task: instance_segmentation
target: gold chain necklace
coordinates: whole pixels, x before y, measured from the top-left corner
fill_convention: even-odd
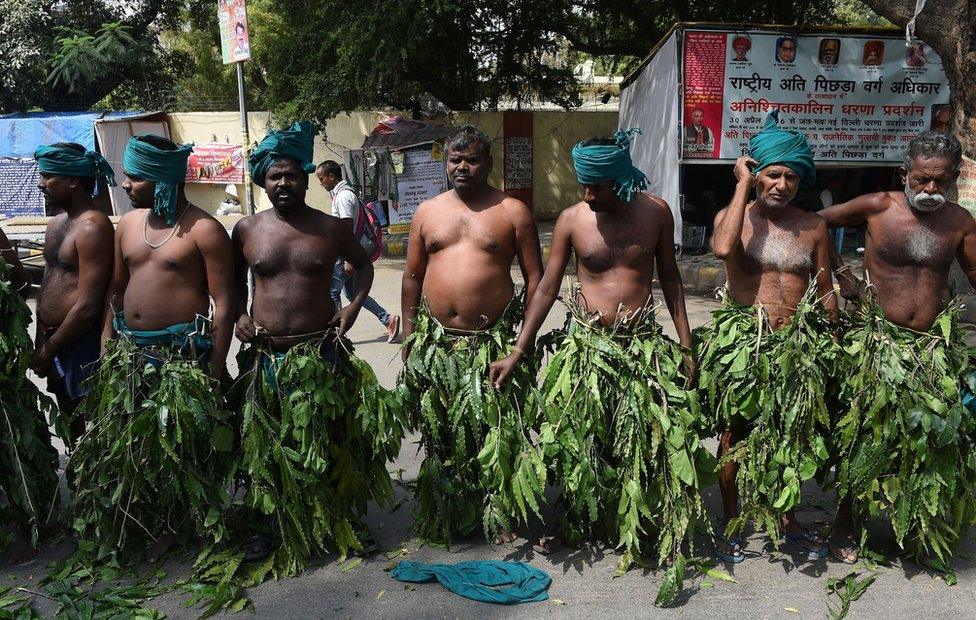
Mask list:
[[[174,235],[183,217],[189,206],[188,203],[183,209],[174,224],[170,232],[160,243],[156,244],[151,243],[148,239],[147,230],[148,232],[148,218],[150,209],[147,209],[146,215],[144,219],[143,236],[145,242],[151,249],[158,249],[167,243]]]

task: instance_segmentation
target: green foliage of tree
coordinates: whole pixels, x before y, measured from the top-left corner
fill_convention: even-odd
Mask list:
[[[5,69],[0,79],[0,113],[23,111],[40,108],[54,110],[87,109],[106,97],[138,107],[153,107],[165,102],[168,84],[178,68],[158,43],[158,34],[162,29],[176,26],[176,16],[186,0],[136,0],[128,3],[108,0],[0,0],[0,65]]]

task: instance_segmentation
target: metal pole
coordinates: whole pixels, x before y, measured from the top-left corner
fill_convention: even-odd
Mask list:
[[[237,78],[243,147],[242,149],[245,192],[245,202],[244,211],[245,215],[252,215],[254,212],[254,203],[248,156],[249,156],[250,144],[248,123],[245,92],[243,61],[238,61],[236,65]]]

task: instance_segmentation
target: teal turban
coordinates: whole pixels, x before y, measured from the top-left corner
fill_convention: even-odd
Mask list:
[[[572,157],[579,184],[590,184],[614,181],[617,186],[617,193],[621,200],[628,202],[632,199],[634,192],[646,189],[646,175],[634,166],[628,149],[634,133],[643,133],[638,127],[625,130],[617,130],[613,136],[614,144],[582,146],[582,142],[575,145],[572,151]]]
[[[106,160],[99,154],[92,151],[80,152],[72,148],[52,145],[42,145],[35,150],[34,158],[38,163],[40,173],[74,177],[91,177],[99,179],[108,186],[116,186],[114,171]]]
[[[270,131],[251,154],[249,158],[252,179],[257,184],[263,186],[268,169],[277,161],[285,158],[295,160],[299,162],[303,171],[307,173],[314,173],[316,166],[312,163],[315,131],[311,121],[302,121],[295,123],[287,129]]]
[[[160,149],[146,141],[146,134],[131,137],[123,154],[123,164],[126,174],[135,178],[156,182],[152,212],[164,217],[168,225],[174,225],[179,185],[185,182],[188,158],[192,150],[192,144],[179,145],[175,150]]]
[[[757,172],[769,166],[778,164],[787,166],[800,176],[801,187],[809,187],[814,184],[816,177],[812,150],[804,134],[795,130],[786,130],[778,127],[778,110],[773,109],[768,115],[763,130],[749,140],[750,155],[759,163],[753,171]]]

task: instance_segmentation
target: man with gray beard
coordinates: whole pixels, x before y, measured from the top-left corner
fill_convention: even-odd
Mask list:
[[[944,561],[964,535],[958,518],[976,507],[971,495],[976,482],[971,425],[957,423],[972,416],[963,406],[975,385],[959,385],[973,372],[962,332],[957,325],[957,307],[952,306],[948,273],[955,258],[971,283],[976,284],[976,223],[970,213],[947,198],[960,172],[962,152],[959,140],[945,133],[923,132],[909,143],[900,172],[905,190],[867,194],[819,212],[830,227],[866,225],[865,280],[860,282],[832,249],[832,263],[844,297],[860,302],[852,314],[852,327],[845,336],[848,365],[844,389],[847,410],[834,431],[840,457],[837,474],[840,497],[845,497],[831,541],[831,553],[850,564],[857,560],[853,515],[890,512],[897,540],[912,552],[933,554]],[[913,442],[918,453],[906,454],[901,447]],[[878,471],[867,477],[863,472],[867,461]],[[948,430],[936,437],[927,437],[932,427]],[[939,480],[930,489],[925,481]]]
[[[780,532],[793,550],[810,559],[824,558],[828,550],[820,539],[798,522],[793,511],[800,503],[800,486],[827,463],[827,448],[818,429],[830,423],[824,397],[836,348],[832,340],[832,321],[836,320],[837,304],[830,280],[827,227],[822,219],[791,204],[800,186],[812,186],[815,176],[812,151],[803,134],[778,128],[776,110],[768,116],[764,130],[750,140],[751,157],[739,157],[733,170],[738,182],[731,203],[716,216],[712,246],[715,255],[726,263],[727,285],[721,293],[724,302],[710,324],[696,331],[703,414],[708,425],[719,435],[720,483],[725,519],[716,527],[715,548],[718,558],[735,564],[744,560],[741,529],[750,520],[778,541]]]

